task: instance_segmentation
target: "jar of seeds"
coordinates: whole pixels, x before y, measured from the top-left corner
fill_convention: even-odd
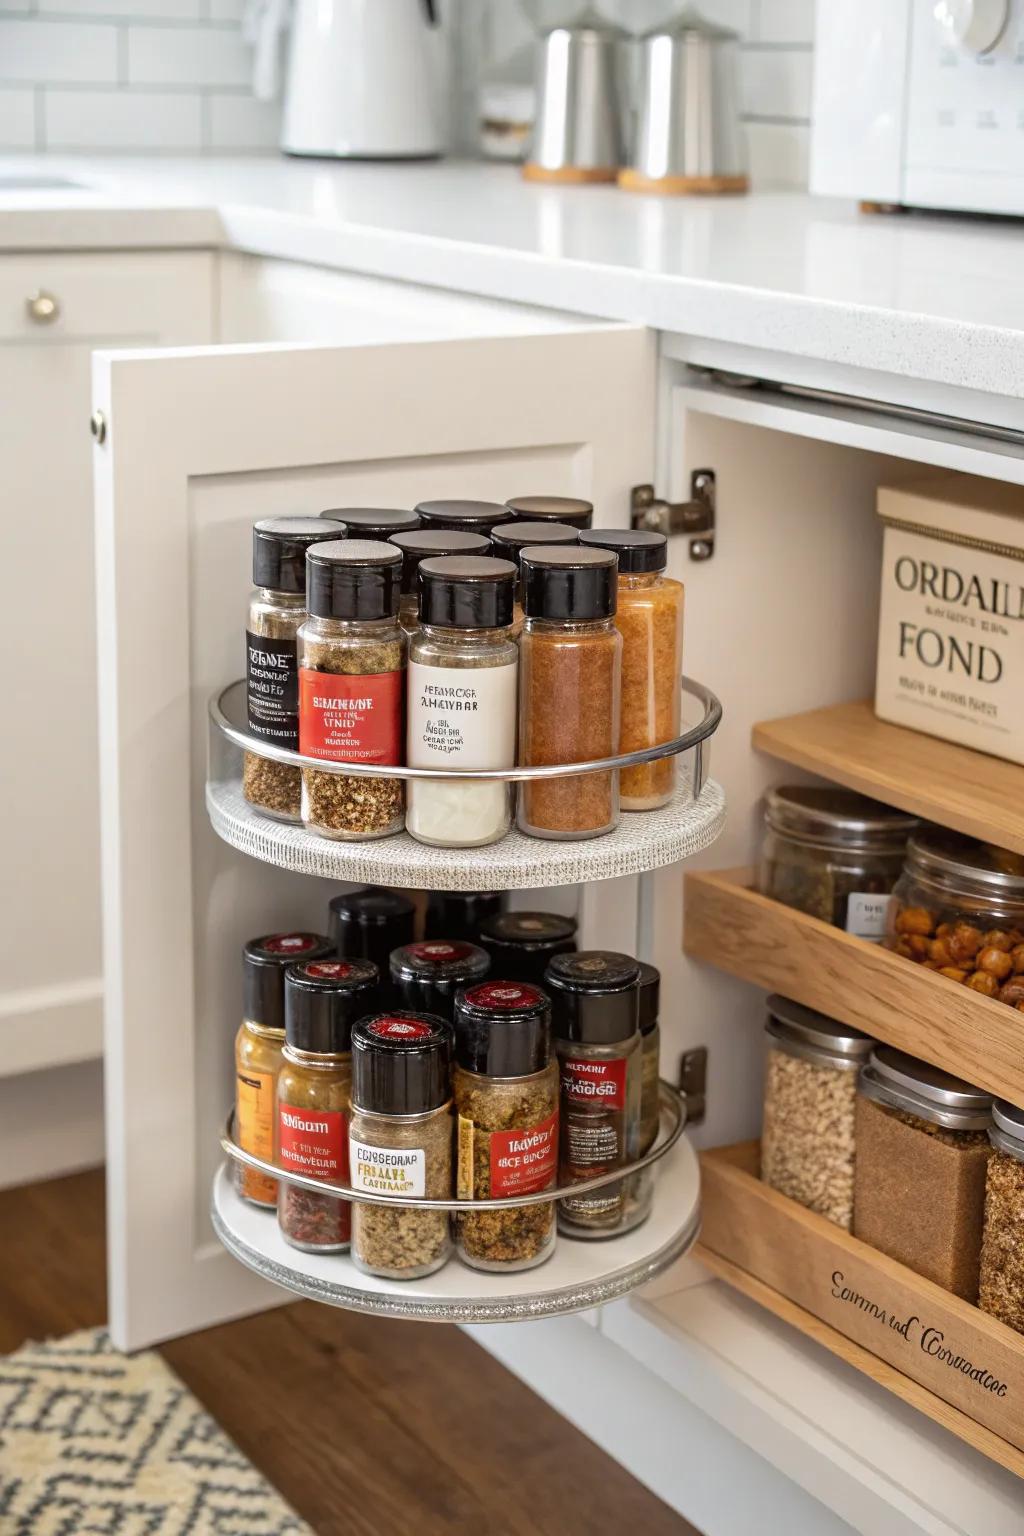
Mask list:
[[[406,638],[397,621],[402,556],[393,545],[362,540],[332,541],[314,546],[307,558],[307,619],[300,631],[299,718],[300,751],[306,756],[333,761],[400,765],[404,746],[404,701]],[[343,775],[302,769],[302,821],[309,830],[335,840],[365,840],[397,833],[404,825],[404,796],[402,779]]]
[[[452,1021],[456,992],[484,979],[490,972],[490,959],[482,948],[465,940],[429,939],[404,946],[391,954],[390,973],[393,993],[403,1008],[430,1013]]]
[[[776,994],[768,998],[766,1031],[768,1040],[761,1153],[761,1178],[776,1190],[849,1231],[853,1221],[857,1074],[870,1055],[874,1042],[863,1033]]]
[[[355,1266],[366,1273],[393,1279],[414,1279],[429,1275],[444,1264],[451,1250],[448,1211],[388,1206],[387,1196],[448,1199],[452,1192],[452,1131],[450,1078],[451,1026],[443,1019],[420,1013],[396,1012],[362,1019],[352,1031],[353,1066],[349,1152],[352,1187],[383,1198],[354,1205],[351,1256]]]
[[[638,1021],[641,1037],[641,1090],[639,1152],[641,1156],[649,1151],[657,1139],[660,1123],[660,973],[654,966],[639,961],[640,976]]]
[[[517,910],[496,914],[482,923],[479,942],[491,958],[491,972],[495,975],[544,987],[546,968],[555,955],[574,952],[576,948],[577,920],[571,916],[550,912]]]
[[[983,1236],[980,1267],[979,1307],[1020,1333],[1024,1333],[1024,1109],[999,1099],[993,1105],[993,1123],[988,1133],[994,1151],[988,1162]]]
[[[408,635],[413,635],[419,627],[419,598],[418,571],[420,563],[425,560],[449,556],[488,556],[491,552],[491,541],[485,534],[436,528],[419,528],[391,534],[388,540],[403,552],[402,589],[399,613],[399,621]]]

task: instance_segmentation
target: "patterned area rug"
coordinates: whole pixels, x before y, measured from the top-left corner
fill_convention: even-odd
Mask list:
[[[311,1532],[248,1461],[155,1352],[124,1356],[113,1348],[104,1330],[90,1330],[44,1344],[28,1344],[0,1361],[0,1536],[313,1536]]]

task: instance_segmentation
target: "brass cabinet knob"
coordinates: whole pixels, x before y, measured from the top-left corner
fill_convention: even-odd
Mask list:
[[[32,321],[39,324],[50,324],[57,320],[60,314],[60,303],[54,295],[45,290],[41,289],[25,301],[28,314]]]

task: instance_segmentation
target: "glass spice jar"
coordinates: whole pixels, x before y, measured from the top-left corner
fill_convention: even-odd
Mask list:
[[[435,892],[429,893],[424,933],[427,939],[445,938],[480,943],[480,930],[484,923],[504,910],[507,897],[505,892]]]
[[[345,530],[316,518],[287,516],[261,520],[253,526],[252,576],[254,587],[249,602],[246,642],[247,725],[250,734],[280,747],[295,751],[299,750],[297,634],[306,617],[305,554],[312,543],[343,538]],[[301,769],[244,752],[242,786],[244,798],[275,819],[300,821]]]
[[[623,639],[620,753],[626,754],[662,744],[680,735],[684,589],[681,583],[664,575],[668,559],[667,536],[653,531],[597,529],[580,534],[581,547],[610,549],[617,554],[619,575],[616,625]],[[658,808],[669,802],[676,787],[677,758],[672,756],[621,770],[620,801],[623,811],[644,811]]]
[[[508,561],[491,558],[450,556],[422,561],[419,567],[420,625],[409,645],[407,760],[411,767],[450,771],[513,768],[515,760],[518,648],[510,635],[516,567]],[[511,825],[512,784],[501,780],[469,780],[462,782],[421,779],[409,781],[406,827],[415,840],[437,847],[477,847],[497,842]]]
[[[861,1032],[779,995],[768,997],[766,1032],[768,1037],[761,1150],[761,1179],[774,1189],[849,1231],[853,1222],[857,1075],[869,1056],[875,1042]]]
[[[545,984],[552,1001],[552,1023],[560,1074],[560,1131],[559,1184],[564,1186],[603,1174],[636,1160],[639,1150],[641,1087],[641,1047],[638,1023],[640,971],[636,960],[615,952],[584,951],[556,956],[548,967]],[[614,1236],[636,1227],[649,1213],[652,1191],[651,1180],[633,1178],[615,1182],[583,1195],[562,1197],[558,1207],[558,1228],[569,1236],[592,1239]]]
[[[477,533],[489,535],[493,527],[511,520],[512,512],[502,504],[464,499],[444,499],[419,502],[415,509],[424,527]]]
[[[488,556],[491,552],[491,540],[484,534],[435,528],[418,528],[411,531],[400,532],[389,536],[389,541],[401,550],[403,558],[399,622],[408,635],[414,634],[419,626],[419,600],[418,569],[422,560],[447,556]]]
[[[343,524],[353,539],[378,541],[388,541],[394,534],[414,530],[419,527],[419,518],[415,512],[407,509],[360,507],[346,507],[322,511],[320,516]]]
[[[275,1134],[277,1115],[277,1082],[285,1040],[284,983],[286,969],[298,959],[329,958],[333,951],[330,940],[314,933],[296,932],[263,936],[246,942],[243,951],[244,1016],[235,1040],[235,1137],[241,1149],[268,1162],[275,1161]],[[277,1206],[278,1181],[256,1169],[234,1164],[235,1186],[241,1197],[255,1205],[273,1209]]]
[[[413,941],[416,911],[413,901],[399,892],[375,885],[334,897],[330,900],[328,930],[338,957],[347,959],[366,958],[376,963],[380,976],[382,999],[389,986],[390,954],[395,949]]]
[[[443,1019],[422,1013],[396,1012],[364,1018],[352,1030],[353,1071],[349,1155],[352,1188],[384,1197],[379,1201],[354,1204],[351,1261],[365,1273],[395,1279],[416,1279],[430,1274],[442,1266],[452,1251],[448,1211],[388,1206],[387,1195],[448,1200],[452,1194],[452,1130],[450,1078],[451,1026]]]
[[[316,545],[307,558],[307,619],[300,631],[299,716],[300,749],[304,756],[377,765],[401,764],[404,745],[404,699],[407,639],[397,622],[401,553],[392,545],[360,539]],[[355,777],[302,769],[302,821],[309,830],[335,840],[363,840],[390,835],[403,829],[405,797],[401,778]]]
[[[859,1078],[856,1108],[853,1233],[858,1238],[970,1303],[977,1301],[987,1165],[991,1153],[988,1135],[992,1098],[974,1086],[882,1044],[875,1047]]]
[[[517,576],[512,633],[516,639],[520,636],[524,620],[522,600],[521,557],[523,549],[528,547],[575,546],[580,542],[578,530],[568,525],[554,522],[527,522],[517,520],[495,527],[492,536],[493,553],[513,562],[517,570]]]
[[[880,942],[885,936],[890,897],[900,873],[909,835],[920,825],[917,819],[859,794],[831,786],[796,785],[773,788],[765,798],[765,830],[758,877],[760,893],[869,941]]]
[[[615,554],[601,550],[528,547],[521,556],[525,618],[521,641],[519,754],[522,766],[565,764],[612,757],[619,752],[622,638],[615,627],[617,563]],[[557,839],[595,837],[614,830],[619,818],[619,771],[603,771],[522,782],[518,794],[518,827],[527,835]]]
[[[638,1022],[641,1038],[641,1095],[639,1144],[638,1149],[641,1156],[649,1151],[657,1139],[660,1123],[660,972],[653,966],[644,962],[639,962],[640,977],[639,981]]]
[[[431,939],[413,943],[393,951],[390,960],[390,973],[393,993],[402,1008],[430,1013],[452,1022],[455,996],[459,989],[483,980],[490,972],[490,959],[483,949],[465,940]]]
[[[491,974],[544,987],[547,965],[555,955],[576,951],[577,920],[573,917],[554,913],[531,911],[508,911],[489,918],[481,925],[480,944],[491,958]]]
[[[988,1133],[993,1150],[987,1169],[984,1224],[980,1264],[979,1307],[1017,1331],[1024,1334],[1024,1110],[1001,1099],[993,1103],[993,1123]]]
[[[501,1198],[537,1193],[553,1187],[557,1178],[559,1073],[551,1054],[551,1004],[541,988],[516,982],[488,981],[458,993],[455,1005],[455,1058],[453,1086],[457,1133],[457,1194],[459,1199]],[[458,1255],[471,1267],[489,1271],[516,1271],[535,1267],[552,1254],[556,1238],[554,1202],[456,1214],[455,1225]]]
[[[594,508],[591,502],[580,498],[553,496],[523,496],[509,499],[506,504],[515,519],[529,522],[550,521],[573,527],[578,531],[592,526]]]
[[[310,960],[291,967],[285,977],[285,1042],[278,1084],[278,1162],[279,1168],[331,1183],[348,1184],[348,1123],[351,1076],[350,1036],[353,1022],[374,1005],[379,973],[371,961]],[[306,1252],[338,1252],[348,1247],[351,1229],[350,1203],[334,1195],[318,1193],[281,1180],[277,1217],[282,1236],[289,1245]]]

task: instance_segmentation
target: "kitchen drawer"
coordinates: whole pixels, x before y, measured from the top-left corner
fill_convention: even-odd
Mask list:
[[[44,342],[116,338],[127,345],[135,335],[151,340],[161,328],[170,290],[174,290],[174,310],[179,312],[184,292],[191,291],[202,312],[197,334],[204,339],[210,334],[212,322],[209,280],[210,256],[194,253],[62,253],[42,252],[0,256],[0,342]],[[47,315],[45,299],[53,299],[56,311]]]

